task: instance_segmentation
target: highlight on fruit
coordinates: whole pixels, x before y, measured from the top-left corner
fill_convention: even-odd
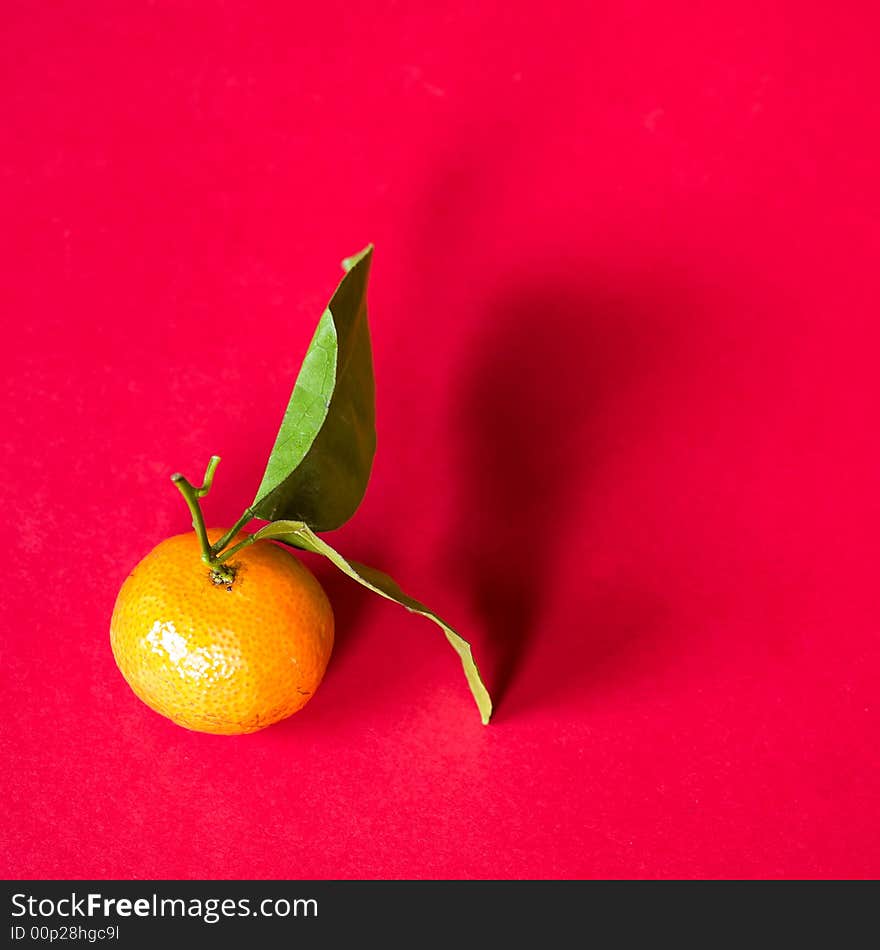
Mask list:
[[[376,447],[374,381],[366,299],[373,249],[372,245],[342,263],[345,274],[321,316],[301,366],[258,489],[239,519],[227,529],[207,528],[201,504],[210,491],[220,459],[212,455],[199,486],[178,473],[171,477],[190,513],[193,531],[161,541],[132,571],[117,595],[110,624],[111,647],[118,667],[135,694],[151,708],[187,729],[218,734],[251,733],[291,716],[311,700],[320,685],[333,650],[334,623],[331,605],[314,575],[293,552],[300,549],[323,556],[345,574],[373,592],[435,622],[458,655],[484,725],[491,719],[492,703],[467,642],[434,611],[406,594],[389,575],[344,557],[324,540],[321,533],[340,527],[354,515],[366,491]],[[245,531],[255,519],[264,522],[257,530]]]

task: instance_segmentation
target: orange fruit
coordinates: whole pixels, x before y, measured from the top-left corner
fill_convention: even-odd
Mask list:
[[[120,671],[136,695],[150,707],[186,729],[219,734],[251,733],[284,719],[302,708],[318,689],[330,657],[335,636],[332,608],[317,579],[297,557],[270,541],[258,541],[240,550],[230,562],[235,576],[230,584],[216,584],[200,555],[199,541],[193,531],[161,541],[135,568],[120,588],[111,619],[110,637],[113,654]],[[215,528],[207,533],[212,544],[225,532]],[[232,543],[248,537],[242,532]]]

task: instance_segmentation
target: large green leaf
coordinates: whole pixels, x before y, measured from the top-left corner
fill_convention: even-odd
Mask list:
[[[342,263],[347,271],[319,322],[303,362],[259,488],[250,509],[254,516],[268,520],[289,519],[301,520],[320,532],[338,528],[353,515],[365,493],[375,451],[375,390],[366,304],[366,294],[373,248],[371,244],[360,253]]]
[[[426,617],[434,622],[442,629],[450,643],[460,657],[469,686],[480,712],[483,724],[488,724],[492,711],[492,702],[472,655],[470,644],[427,606],[405,594],[391,577],[375,569],[346,559],[319,537],[302,521],[285,520],[269,524],[255,533],[255,539],[274,539],[295,547],[314,552],[328,558],[336,567],[359,583],[376,593],[403,606],[408,610]]]

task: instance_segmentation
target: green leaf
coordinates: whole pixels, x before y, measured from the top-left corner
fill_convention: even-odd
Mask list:
[[[372,591],[403,606],[408,610],[426,617],[436,623],[445,633],[446,637],[461,659],[467,681],[480,712],[483,724],[488,724],[492,711],[492,702],[472,655],[470,644],[427,606],[405,594],[391,577],[375,569],[346,559],[319,537],[302,521],[285,521],[269,524],[255,533],[255,539],[272,539],[319,554],[327,558],[344,573]]]
[[[375,390],[366,305],[366,294],[373,249],[372,245],[342,263],[346,272],[319,322],[303,362],[251,510],[254,516],[268,520],[293,519],[304,522],[320,532],[338,528],[354,514],[365,493],[375,451]]]

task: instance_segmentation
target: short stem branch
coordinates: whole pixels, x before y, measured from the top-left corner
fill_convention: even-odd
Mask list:
[[[212,551],[215,555],[222,551],[226,546],[247,523],[253,519],[254,514],[251,508],[248,508],[228,532],[221,537],[212,547]]]
[[[202,486],[194,490],[197,497],[201,498],[208,494],[212,485],[214,474],[221,459],[215,455],[211,457],[207,466]]]
[[[214,558],[217,564],[221,564],[236,554],[237,552],[253,543],[256,539],[256,535],[250,535],[240,542]]]

